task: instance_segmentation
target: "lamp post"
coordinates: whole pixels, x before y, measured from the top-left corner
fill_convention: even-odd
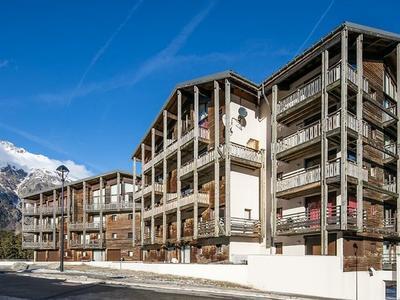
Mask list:
[[[69,172],[68,168],[64,165],[60,165],[56,170],[58,174],[60,177],[62,185],[61,188],[61,219],[60,238],[60,272],[64,272],[64,190],[65,180]]]
[[[355,269],[356,267],[355,274],[355,299],[358,300],[358,264],[357,255],[358,247],[357,243],[355,243],[353,244],[355,259],[356,259],[355,264]]]

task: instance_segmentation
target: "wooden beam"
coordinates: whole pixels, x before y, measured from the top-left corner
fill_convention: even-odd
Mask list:
[[[100,244],[102,248],[104,238],[104,234],[102,229],[103,227],[103,205],[105,202],[105,200],[103,204],[103,198],[105,198],[103,194],[104,184],[103,177],[100,177],[99,180],[99,194],[100,210],[99,214],[100,222]],[[119,179],[117,174],[117,187],[119,184]],[[117,193],[119,195],[118,191]],[[117,189],[118,190],[118,186]]]
[[[214,221],[215,221],[214,225],[215,237],[219,236],[219,222],[220,216],[219,212],[220,208],[220,181],[219,183],[220,173],[219,154],[218,150],[220,142],[219,136],[220,134],[219,111],[220,107],[219,102],[219,97],[220,89],[218,81],[214,81],[214,182],[215,186],[214,191],[215,200],[214,209]]]
[[[87,217],[86,213],[87,197],[87,184],[85,180],[83,183],[83,234],[83,246],[85,249],[86,241],[86,227]]]
[[[321,119],[322,123],[321,130],[322,135],[321,138],[321,210],[320,214],[321,218],[321,255],[328,255],[328,243],[327,220],[328,188],[326,178],[326,169],[328,158],[328,151],[327,128],[327,124],[329,101],[327,89],[328,76],[329,62],[329,54],[326,49],[322,54],[322,94],[321,92],[322,100]]]
[[[396,79],[397,83],[397,95],[396,99],[397,105],[397,116],[400,117],[400,104],[399,106],[400,100],[400,42],[398,45],[397,43],[396,54],[396,71],[397,75]],[[397,186],[397,224],[398,224],[400,224],[400,212],[399,214],[400,208],[400,155],[397,161],[397,176],[396,180]],[[397,122],[397,150],[399,154],[400,146],[400,120],[398,121]],[[400,226],[398,225],[397,228],[397,234],[400,235]]]
[[[277,118],[277,111],[278,89],[278,85],[274,85],[272,88],[272,123],[271,146],[271,156],[272,160],[271,169],[271,194],[272,198],[271,209],[271,244],[274,248],[274,239],[276,235],[276,221],[277,199],[276,195],[277,189],[276,190],[277,183],[277,160],[276,155],[277,133],[277,125],[278,127]]]
[[[341,134],[341,165],[340,182],[341,204],[341,230],[347,230],[347,205],[348,201],[347,196],[347,82],[348,60],[348,32],[347,28],[344,28],[341,33],[341,126],[340,130]]]
[[[358,171],[357,186],[357,229],[359,233],[363,231],[363,169],[363,35],[361,34],[357,37],[356,44],[356,50],[357,72],[357,82],[358,88],[356,101],[357,111],[358,132],[357,137],[357,167]]]
[[[230,124],[231,120],[230,110],[231,98],[231,87],[230,83],[227,78],[225,81],[225,114],[226,118],[225,135],[225,146],[226,150],[225,157],[225,205],[226,235],[230,237],[231,231],[231,216],[230,189],[231,181],[230,183],[231,171],[231,164],[230,153],[231,143],[230,139],[231,133],[231,128]]]
[[[193,237],[196,241],[198,234],[198,172],[197,167],[199,140],[199,123],[198,119],[199,113],[199,90],[197,86],[194,86],[194,124],[194,144],[193,142],[194,148],[193,168],[194,172],[193,174],[194,196],[194,202],[193,219],[194,217],[193,224]]]
[[[162,236],[163,244],[166,244],[167,234],[167,223],[166,212],[167,190],[168,177],[167,168],[167,150],[166,152],[167,146],[168,122],[168,113],[165,109],[163,112],[163,218],[163,231]]]
[[[167,112],[167,117],[171,119],[176,120],[178,119],[177,115],[174,114],[170,112]]]
[[[141,157],[141,175],[142,179],[141,186],[141,194],[142,192],[141,201],[141,246],[145,245],[144,244],[144,226],[145,228],[144,221],[144,197],[143,193],[145,185],[145,177],[143,167],[145,159],[145,152],[144,150],[145,146],[142,142],[141,148],[142,146]]]
[[[136,243],[136,200],[136,181],[137,173],[136,175],[137,169],[136,171],[137,165],[136,157],[134,157],[133,160],[133,167],[132,171],[133,177],[133,200],[132,219],[132,246],[135,247]]]
[[[151,192],[151,209],[152,213],[151,218],[151,226],[150,230],[151,238],[151,244],[154,244],[155,236],[154,214],[155,202],[155,167],[154,163],[155,151],[155,141],[156,131],[153,127],[151,130],[151,142],[152,146],[151,157],[151,187],[152,185]]]
[[[176,217],[177,230],[176,235],[177,233],[177,241],[180,241],[181,237],[181,212],[180,208],[181,188],[181,180],[180,176],[181,162],[181,147],[182,125],[182,94],[180,90],[178,90],[177,93],[177,104],[178,116],[177,127],[178,125],[177,132],[177,186],[177,219]]]

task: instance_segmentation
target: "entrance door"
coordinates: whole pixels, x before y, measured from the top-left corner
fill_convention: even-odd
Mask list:
[[[181,263],[190,263],[190,246],[183,246],[181,249]]]
[[[119,249],[108,249],[107,252],[107,261],[120,261],[121,257],[121,250]]]

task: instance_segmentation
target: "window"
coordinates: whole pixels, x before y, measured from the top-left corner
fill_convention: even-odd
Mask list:
[[[68,240],[68,235],[66,234],[64,234],[64,240]]]
[[[116,221],[117,219],[117,215],[112,215],[111,218],[112,221]]]
[[[283,244],[281,243],[275,243],[275,254],[279,255],[283,254]]]
[[[68,252],[66,250],[64,253],[64,257],[68,257]]]
[[[116,239],[117,237],[117,233],[112,233],[112,239]]]
[[[133,237],[133,233],[132,232],[128,232],[128,239],[132,239]]]
[[[251,209],[247,209],[246,207],[245,212],[245,218],[249,220],[251,219]]]
[[[83,257],[86,257],[87,255],[86,251],[83,251],[82,254]]]
[[[370,176],[372,177],[376,177],[377,176],[376,171],[376,167],[372,167],[371,165],[370,170]]]
[[[133,251],[128,251],[128,255],[129,257],[133,257]]]
[[[279,207],[278,209],[277,207],[276,214],[277,219],[281,219],[283,215],[283,211],[282,207]]]
[[[129,214],[128,215],[128,220],[132,220],[133,218],[133,214],[131,213]]]

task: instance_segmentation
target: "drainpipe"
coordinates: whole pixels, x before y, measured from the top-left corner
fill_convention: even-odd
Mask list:
[[[271,156],[271,150],[270,143],[268,146],[268,141],[270,141],[271,133],[271,127],[267,121],[266,142],[266,149],[265,153],[266,157],[266,179],[267,187],[265,208],[266,212],[266,217],[264,226],[266,226],[265,230],[266,240],[270,239],[269,245],[270,249],[270,254],[273,254],[273,246],[274,242],[271,230],[271,206],[272,202],[271,195]],[[262,93],[263,98],[270,112],[270,117],[272,114],[272,110],[267,98],[265,94],[265,86],[263,82],[261,87]],[[269,219],[269,227],[267,224],[267,219]],[[268,245],[268,241],[266,244]],[[269,126],[269,131],[268,129]]]

